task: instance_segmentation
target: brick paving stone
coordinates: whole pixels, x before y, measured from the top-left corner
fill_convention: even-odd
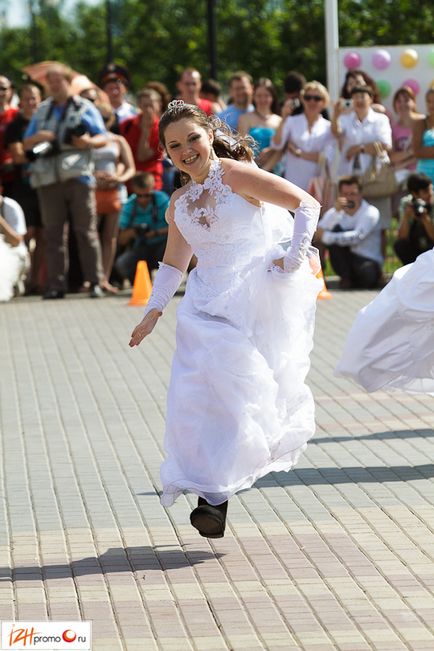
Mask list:
[[[231,501],[226,538],[212,541],[200,538],[187,522],[195,497],[186,495],[167,511],[161,507],[158,497],[166,393],[174,344],[175,298],[151,338],[138,349],[128,349],[128,335],[140,316],[140,309],[126,307],[126,296],[93,301],[76,296],[52,304],[28,297],[0,307],[0,429],[1,438],[0,563],[0,619],[93,620],[93,651],[219,651],[230,650],[377,651],[434,650],[434,437],[431,397],[380,393],[371,395],[331,373],[357,309],[369,301],[374,292],[334,292],[332,301],[319,302],[315,345],[309,379],[317,403],[317,433],[294,471],[269,475]]]

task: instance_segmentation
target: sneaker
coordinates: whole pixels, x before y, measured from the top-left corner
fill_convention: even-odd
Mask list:
[[[90,298],[101,298],[105,296],[103,289],[98,285],[92,285],[90,289],[89,294]]]

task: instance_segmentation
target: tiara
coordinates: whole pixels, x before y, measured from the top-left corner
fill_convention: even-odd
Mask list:
[[[168,110],[172,110],[186,106],[186,104],[183,100],[175,99],[177,100],[173,100],[168,104],[167,109]]]

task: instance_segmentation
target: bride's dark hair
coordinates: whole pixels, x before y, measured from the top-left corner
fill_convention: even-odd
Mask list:
[[[252,138],[242,136],[238,133],[231,130],[230,127],[216,116],[207,116],[205,112],[195,105],[185,103],[180,100],[175,100],[169,104],[168,108],[161,117],[159,124],[159,136],[162,146],[166,147],[164,135],[166,130],[169,125],[182,119],[191,119],[199,126],[207,131],[211,131],[214,135],[213,146],[213,150],[218,158],[229,158],[237,160],[253,161],[254,157],[252,146],[254,142]],[[182,179],[190,180],[187,174],[181,173]]]

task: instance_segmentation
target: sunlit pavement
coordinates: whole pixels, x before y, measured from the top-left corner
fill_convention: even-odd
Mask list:
[[[130,308],[125,296],[99,300],[77,297],[51,302],[22,298],[0,307],[0,394],[3,492],[0,507],[0,619],[5,620],[93,620],[93,651],[272,650],[340,651],[434,650],[434,421],[431,397],[379,393],[371,396],[332,373],[345,334],[357,310],[371,299],[373,292],[334,292],[332,300],[319,303],[315,346],[309,379],[317,401],[318,432],[294,472],[270,475],[231,501],[226,538],[208,542],[189,526],[189,513],[195,502],[193,496],[182,497],[167,511],[160,506],[158,494],[166,391],[174,342],[175,298],[151,338],[138,349],[128,349],[129,334],[140,317],[141,308]]]

